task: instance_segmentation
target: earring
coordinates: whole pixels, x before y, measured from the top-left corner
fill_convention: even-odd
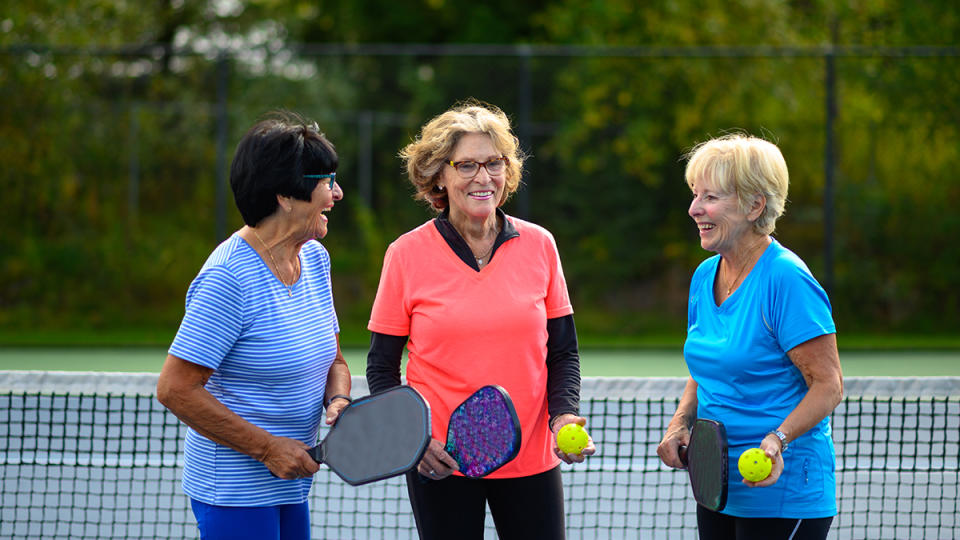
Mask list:
[[[446,188],[442,185],[438,185],[437,187],[438,191],[443,192],[445,189]]]

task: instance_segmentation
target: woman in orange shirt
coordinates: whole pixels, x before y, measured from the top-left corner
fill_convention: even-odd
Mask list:
[[[423,125],[420,136],[401,152],[418,199],[429,202],[440,215],[398,238],[387,250],[369,325],[372,335],[367,371],[370,390],[375,393],[400,384],[400,362],[404,345],[408,346],[407,382],[423,394],[431,406],[433,438],[421,463],[407,477],[408,490],[421,539],[482,538],[487,503],[501,538],[564,538],[564,513],[560,462],[581,462],[596,451],[592,441],[580,454],[565,454],[555,447],[555,433],[566,423],[586,424],[579,414],[579,356],[572,310],[554,238],[543,227],[506,215],[500,208],[519,185],[524,161],[506,115],[494,106],[471,101],[456,106]],[[469,479],[458,472],[456,462],[442,448],[451,411],[475,390],[487,384],[499,384],[511,394],[520,422],[523,442],[516,458],[483,479]]]

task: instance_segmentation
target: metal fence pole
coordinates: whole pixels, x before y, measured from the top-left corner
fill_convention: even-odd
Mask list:
[[[217,57],[216,66],[216,79],[217,83],[215,112],[216,132],[216,169],[215,210],[215,242],[219,243],[226,238],[226,189],[228,180],[226,156],[227,141],[229,132],[228,115],[228,100],[230,69],[230,58],[228,54],[222,53]]]
[[[532,139],[531,119],[532,97],[531,52],[529,47],[520,47],[520,54],[519,73],[518,82],[519,86],[518,91],[519,100],[518,107],[518,136],[521,142],[521,146],[526,152],[531,153],[533,144]],[[532,177],[528,165],[525,184],[517,194],[517,204],[516,208],[518,216],[523,219],[530,219],[530,206]]]
[[[825,62],[825,153],[824,161],[825,178],[823,202],[824,236],[824,271],[823,278],[825,291],[830,295],[834,288],[834,263],[833,259],[834,245],[834,162],[835,158],[834,149],[834,122],[837,114],[835,68],[835,57],[832,47],[824,56]]]
[[[360,111],[357,116],[358,137],[357,150],[357,178],[358,194],[368,209],[373,209],[373,189],[372,172],[373,150],[372,135],[374,119],[372,111]]]
[[[127,202],[128,212],[128,225],[133,228],[137,226],[139,212],[140,170],[139,147],[139,115],[140,107],[138,103],[134,102],[129,108],[128,141],[128,150],[129,154],[128,169],[128,198]]]

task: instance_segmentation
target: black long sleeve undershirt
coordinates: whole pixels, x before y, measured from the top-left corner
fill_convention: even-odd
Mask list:
[[[556,417],[565,413],[579,415],[579,408],[581,380],[579,354],[577,338],[573,315],[566,316],[547,320],[547,329],[548,333],[546,363],[548,375],[547,382],[547,391],[548,409],[551,421]]]
[[[578,346],[573,314],[546,320],[548,333],[546,363],[548,372],[547,385],[548,412],[551,420],[563,413],[579,414],[580,383],[581,385]],[[401,384],[400,365],[404,347],[409,336],[396,336],[372,332],[366,372],[370,392],[379,392]],[[463,262],[476,271],[480,270],[467,244],[449,221],[449,209],[445,209],[434,221],[435,226],[450,248]],[[497,209],[498,219],[502,226],[489,257],[493,258],[500,246],[520,235],[501,209]]]
[[[547,392],[548,408],[551,420],[563,413],[579,414],[580,384],[581,384],[578,346],[573,314],[566,316],[547,320],[547,329],[548,333],[546,363],[548,373],[547,382]],[[408,336],[395,336],[372,332],[367,361],[366,376],[371,393],[379,392],[401,384],[400,367],[402,355]]]
[[[366,376],[370,392],[376,393],[401,385],[400,365],[404,346],[408,340],[408,336],[395,336],[376,332],[372,332],[367,360]]]

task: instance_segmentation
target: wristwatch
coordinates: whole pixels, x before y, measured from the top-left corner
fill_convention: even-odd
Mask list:
[[[785,434],[779,430],[773,430],[767,434],[773,434],[779,439],[781,446],[781,453],[785,451],[788,447],[788,445]]]

